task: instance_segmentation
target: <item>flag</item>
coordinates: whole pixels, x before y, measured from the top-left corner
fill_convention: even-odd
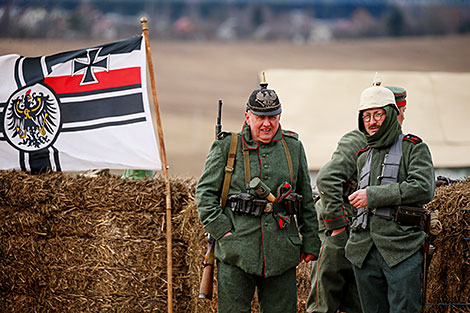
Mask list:
[[[155,136],[147,94],[147,80],[145,44],[143,35],[90,48],[37,57],[24,57],[16,54],[0,56],[0,170],[17,169],[34,172],[48,168],[57,171],[78,171],[103,168],[160,170],[162,167]]]

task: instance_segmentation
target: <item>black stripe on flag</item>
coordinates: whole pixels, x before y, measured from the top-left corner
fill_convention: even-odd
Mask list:
[[[80,102],[61,103],[62,119],[62,123],[80,122],[102,118],[110,117],[114,117],[144,112],[142,96],[141,93],[134,94],[114,97],[91,100]]]
[[[25,154],[25,152],[21,151],[19,151],[19,159],[20,167],[22,171],[26,171]]]
[[[24,59],[23,64],[23,75],[26,85],[32,85],[41,81],[45,78],[44,77],[42,70],[41,64],[40,57],[29,58],[29,57]]]
[[[57,148],[56,150],[56,148],[52,146],[54,158],[54,161],[56,165],[56,170],[58,171],[62,171],[59,158],[59,152]]]
[[[6,103],[0,103],[0,133],[4,135],[2,137],[0,134],[0,141],[2,141],[6,140],[4,132],[4,115],[6,111]]]
[[[84,49],[72,51],[65,52],[49,56],[45,58],[48,74],[52,72],[52,67],[57,64],[65,62],[75,58],[80,58],[87,57],[87,50],[95,48],[102,48],[99,56],[104,56],[104,55],[117,53],[121,54],[125,53],[129,53],[135,50],[140,50],[141,44],[142,36],[138,36],[136,37],[130,38],[116,42],[106,44]]]
[[[62,128],[61,133],[68,132],[82,131],[100,128],[104,127],[117,126],[125,125],[134,123],[145,122],[147,118],[143,117],[140,117],[142,118],[138,118],[120,121],[107,122],[98,124],[81,126],[66,128]]]
[[[37,174],[42,172],[48,169],[52,168],[48,147],[40,150],[36,151],[29,152],[29,162],[31,170],[31,174]]]

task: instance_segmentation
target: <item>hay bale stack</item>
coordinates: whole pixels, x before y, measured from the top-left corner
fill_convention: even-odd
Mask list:
[[[433,239],[432,244],[436,247],[432,257],[428,272],[427,299],[427,303],[424,307],[424,312],[470,312],[470,306],[470,194],[470,180],[466,180],[437,188],[435,197],[428,205],[429,210],[439,210],[439,219],[442,223],[443,229],[441,233]]]
[[[84,178],[54,173],[33,176],[22,172],[0,172],[0,312],[86,312],[167,312],[166,255],[166,205],[164,180],[160,177],[150,180],[130,180],[108,175],[94,178]],[[462,209],[470,209],[470,180],[438,188],[434,199],[428,206],[431,210],[439,209],[444,231],[432,241],[436,248],[429,268],[426,312],[468,312],[468,306],[443,306],[438,304],[467,303],[470,292],[469,247],[470,229],[470,212]],[[172,178],[173,274],[174,312],[217,313],[217,295],[215,290],[212,302],[198,299],[202,257],[206,249],[204,231],[198,218],[194,195],[196,180]],[[297,268],[298,312],[303,313],[310,288],[310,273],[312,264],[303,263]],[[260,312],[254,301],[253,312]]]
[[[20,172],[0,172],[0,312],[167,312],[165,186],[162,178],[151,180],[130,180],[112,176],[89,178],[72,177],[58,173],[33,176]],[[195,287],[201,260],[201,252],[198,247],[203,247],[203,232],[197,216],[194,199],[195,182],[191,180],[171,179],[173,218],[173,281],[174,303],[177,312],[197,312],[197,291]]]

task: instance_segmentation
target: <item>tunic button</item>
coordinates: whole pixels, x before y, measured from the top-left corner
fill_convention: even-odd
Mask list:
[[[266,168],[270,167],[266,164],[264,166],[264,168],[268,169]]]
[[[265,223],[264,226],[267,227],[268,225],[268,223]]]
[[[269,180],[269,176],[265,176],[264,179],[265,180]]]

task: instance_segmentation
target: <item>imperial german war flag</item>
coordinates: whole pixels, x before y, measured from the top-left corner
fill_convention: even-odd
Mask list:
[[[15,55],[0,56],[0,169],[18,169],[35,172],[49,168],[55,171],[76,171],[105,168],[120,169],[141,169],[158,170],[162,168],[151,117],[147,95],[145,42],[142,36],[140,36],[86,49],[66,52],[48,56],[26,57]]]

